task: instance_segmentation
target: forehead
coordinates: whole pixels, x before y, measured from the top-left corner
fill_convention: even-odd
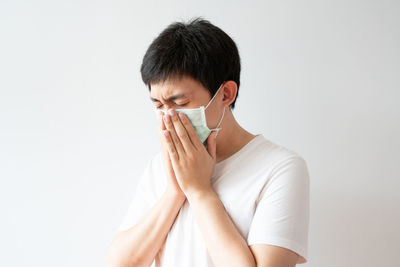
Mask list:
[[[182,86],[181,84],[177,83],[163,82],[165,83],[160,83],[151,85],[151,90],[150,95],[155,98],[167,98],[173,95],[180,94],[184,93],[183,94],[187,95],[187,94],[191,93],[192,89],[187,86]]]
[[[166,99],[171,96],[179,94],[183,94],[187,97],[193,96],[198,94],[203,91],[206,93],[208,92],[202,85],[200,82],[189,77],[185,77],[178,79],[169,79],[162,82],[156,83],[151,85],[150,97],[157,99]]]

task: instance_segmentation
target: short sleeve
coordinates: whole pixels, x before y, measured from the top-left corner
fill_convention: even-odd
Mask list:
[[[309,215],[309,174],[306,162],[301,156],[295,156],[283,161],[274,168],[270,178],[260,193],[254,216],[251,223],[247,239],[248,245],[259,244],[268,244],[283,247],[291,250],[300,255],[297,263],[307,263]]]
[[[139,222],[150,210],[154,206],[156,202],[156,195],[154,185],[154,174],[152,166],[153,158],[147,163],[143,172],[136,186],[135,193],[127,211],[122,222],[118,228],[118,231],[126,230],[130,228]]]

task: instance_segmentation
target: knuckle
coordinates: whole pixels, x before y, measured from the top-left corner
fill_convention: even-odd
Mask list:
[[[186,126],[190,124],[188,120],[187,119],[183,119],[181,120],[184,125]]]
[[[178,155],[176,150],[175,149],[171,149],[170,152],[171,156],[174,158],[176,158]]]
[[[196,134],[192,132],[190,135],[191,139],[195,142],[198,140],[196,139],[199,139],[197,135],[198,134]]]
[[[181,132],[178,133],[179,138],[184,139],[186,139],[187,135],[185,134],[187,133]]]
[[[178,140],[178,135],[177,137],[176,133],[173,133],[172,135],[174,142],[177,142]]]
[[[187,153],[187,158],[189,161],[190,162],[195,160],[196,159],[196,155],[190,151]]]

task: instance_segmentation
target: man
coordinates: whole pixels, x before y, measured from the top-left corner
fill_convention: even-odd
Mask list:
[[[172,267],[240,266],[287,267],[306,262],[309,215],[309,175],[305,160],[295,152],[269,141],[261,134],[254,135],[241,127],[232,114],[240,84],[240,60],[238,50],[234,42],[226,33],[206,20],[198,18],[186,23],[172,23],[151,44],[144,57],[141,72],[144,83],[148,86],[151,98],[159,117],[159,135],[162,151],[149,161],[137,186],[136,193],[127,213],[111,245],[108,258],[110,266],[149,266],[155,261],[155,266]]]

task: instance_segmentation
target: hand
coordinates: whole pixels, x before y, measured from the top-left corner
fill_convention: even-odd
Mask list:
[[[210,181],[216,160],[216,138],[217,132],[212,132],[207,139],[207,150],[203,145],[196,133],[187,116],[183,113],[179,113],[179,115],[173,110],[168,110],[168,114],[164,115],[164,121],[166,128],[164,132],[165,140],[175,176],[180,187],[186,196],[187,197],[190,195],[204,192],[212,189]]]
[[[185,197],[184,193],[183,192],[180,188],[177,182],[173,168],[171,162],[164,136],[163,131],[167,130],[166,129],[163,118],[164,114],[160,111],[158,112],[159,122],[159,136],[161,147],[161,155],[165,171],[166,171],[167,185],[166,191],[167,190],[168,190],[180,196]]]

